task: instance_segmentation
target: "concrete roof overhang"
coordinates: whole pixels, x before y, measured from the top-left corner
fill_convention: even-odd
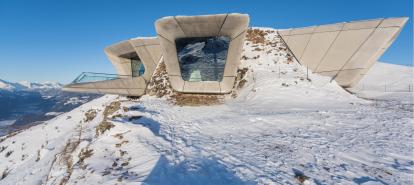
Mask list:
[[[245,36],[249,23],[249,16],[246,14],[217,14],[215,15],[187,16],[171,16],[158,19],[155,23],[156,30],[158,38],[159,38],[170,82],[172,87],[175,91],[187,93],[215,93],[219,94],[228,93],[232,90],[240,60]],[[179,38],[200,37],[210,37],[212,36],[225,36],[230,38],[230,40],[224,72],[222,81],[204,81],[196,82],[184,81],[182,77],[177,56],[177,52],[175,40]]]

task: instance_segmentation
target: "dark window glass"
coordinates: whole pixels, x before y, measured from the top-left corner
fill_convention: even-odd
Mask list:
[[[145,73],[145,69],[143,64],[139,58],[137,56],[136,58],[132,58],[131,60],[131,64],[132,76],[134,77],[143,75]]]
[[[230,40],[228,37],[220,36],[218,37],[204,37],[182,38],[175,40],[176,44],[178,59],[182,77],[184,81],[221,81],[223,77],[224,69],[226,62],[227,54]]]

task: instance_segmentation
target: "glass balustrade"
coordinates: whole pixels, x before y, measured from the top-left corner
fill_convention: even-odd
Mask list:
[[[111,74],[101,73],[84,72],[76,78],[72,83],[74,84],[85,83],[102,81],[118,79],[123,78],[129,78],[132,76],[126,75]]]

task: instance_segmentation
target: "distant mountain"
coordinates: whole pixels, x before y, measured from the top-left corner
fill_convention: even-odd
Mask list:
[[[52,88],[58,89],[63,87],[63,85],[57,82],[51,82],[35,83],[27,81],[20,81],[22,82],[18,82],[18,84],[23,86],[29,89],[54,89]]]
[[[57,82],[46,82],[40,83],[25,81],[18,82],[16,83],[10,82],[0,79],[0,90],[15,91],[30,90],[49,89],[59,89],[63,87],[63,85]]]
[[[26,89],[26,87],[18,83],[13,83],[5,81],[0,79],[0,90],[3,90],[12,91]]]
[[[15,83],[6,81],[0,79],[0,136],[12,130],[14,130],[26,125],[50,119],[60,114],[71,110],[91,100],[101,96],[101,95],[70,92],[65,92],[61,90],[63,86],[62,84],[54,82],[50,82],[36,83],[25,81]]]

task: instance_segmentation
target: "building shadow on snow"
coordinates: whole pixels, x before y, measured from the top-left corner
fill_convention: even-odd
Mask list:
[[[152,171],[144,181],[144,184],[153,185],[219,185],[239,185],[254,184],[252,183],[243,181],[232,173],[226,167],[215,160],[207,159],[187,160],[175,165],[169,163],[165,156],[161,156],[157,163]]]
[[[153,115],[160,114],[158,111],[150,110],[149,110],[145,107],[141,105],[133,105],[135,106],[131,106],[129,109],[133,111],[140,111],[138,112],[153,114]]]
[[[131,117],[117,118],[116,121],[123,123],[131,123],[135,125],[140,125],[149,129],[153,134],[157,136],[161,136],[160,133],[160,123],[152,119],[142,116],[134,116],[133,120]]]
[[[154,135],[159,136],[160,136],[160,123],[154,120],[143,116],[139,119],[131,121],[133,124],[142,125],[144,127],[148,128]]]

